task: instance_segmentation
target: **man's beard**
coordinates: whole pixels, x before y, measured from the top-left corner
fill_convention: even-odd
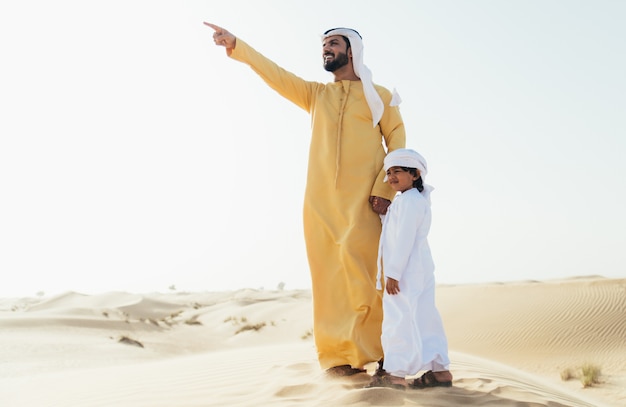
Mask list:
[[[346,53],[339,53],[338,55],[329,62],[324,64],[324,69],[329,72],[333,72],[338,69],[348,64],[350,62]]]

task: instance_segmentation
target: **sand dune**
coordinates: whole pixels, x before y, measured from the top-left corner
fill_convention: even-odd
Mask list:
[[[440,307],[449,336],[451,349],[499,361],[553,380],[560,380],[560,373],[567,368],[574,369],[588,362],[601,367],[604,379],[601,392],[612,395],[608,398],[621,401],[618,405],[626,405],[626,280],[594,278],[578,278],[569,280],[544,282],[533,282],[471,286],[442,287],[438,292]],[[581,383],[576,380],[564,383],[572,390],[577,390]],[[598,388],[587,388],[584,393],[595,394],[600,392]]]
[[[454,383],[452,389],[401,390],[362,388],[369,380],[367,373],[344,379],[327,379],[317,364],[311,329],[311,295],[307,290],[275,291],[243,290],[231,292],[129,294],[120,292],[92,295],[69,293],[46,299],[0,299],[0,406],[335,406],[409,405],[445,406],[626,406],[626,281],[592,277],[560,281],[448,286],[437,287],[438,303],[449,335]],[[601,382],[584,390],[579,380],[561,381],[562,370],[589,362],[602,368]]]

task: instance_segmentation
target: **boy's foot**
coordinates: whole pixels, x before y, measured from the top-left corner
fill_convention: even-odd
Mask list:
[[[452,387],[452,374],[448,371],[444,371],[438,372],[428,371],[420,377],[415,379],[408,384],[410,388],[420,389],[432,387]]]

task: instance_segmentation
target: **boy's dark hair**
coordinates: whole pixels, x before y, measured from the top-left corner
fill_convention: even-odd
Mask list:
[[[404,171],[408,172],[413,175],[418,177],[417,179],[413,181],[413,187],[418,189],[419,192],[422,192],[424,188],[423,183],[422,177],[418,173],[417,169],[415,168],[405,167],[401,167]]]

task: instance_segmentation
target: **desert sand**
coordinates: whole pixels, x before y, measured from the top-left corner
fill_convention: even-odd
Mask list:
[[[384,388],[363,389],[370,379],[367,373],[345,378],[328,378],[318,366],[312,334],[311,296],[308,290],[241,290],[230,292],[178,292],[138,294],[119,292],[92,295],[70,292],[53,297],[0,299],[0,407],[161,406],[165,407],[208,406],[529,406],[626,406],[626,279],[589,277],[552,281],[437,286],[437,301],[448,335],[454,387],[406,391]],[[577,376],[583,364],[595,365],[601,372],[597,383],[585,388]],[[571,371],[571,380],[562,380],[562,372]]]

